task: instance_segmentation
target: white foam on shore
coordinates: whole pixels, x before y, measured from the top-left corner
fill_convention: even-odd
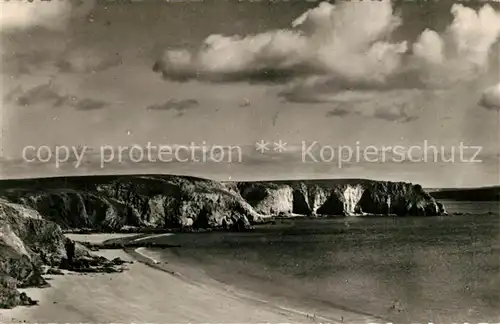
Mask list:
[[[149,260],[153,263],[155,264],[159,264],[161,262],[157,260],[146,254],[146,253],[144,252],[148,250],[144,247],[140,247],[136,249],[135,248],[134,252],[145,258]]]
[[[161,233],[163,234],[148,235],[144,237],[138,238],[131,241],[133,243],[139,242],[145,240],[147,240],[160,237],[169,236],[174,235],[171,233]]]
[[[101,244],[107,240],[116,239],[126,238],[136,236],[139,234],[135,233],[101,233],[81,234],[68,233],[63,235],[67,236],[66,237],[74,241],[81,242],[86,242],[96,244]]]
[[[144,247],[139,247],[134,250],[134,252],[135,252],[141,256],[149,260],[154,264],[158,264],[162,262],[155,259],[146,253],[147,249]],[[147,236],[132,240],[131,243],[135,243],[155,238],[174,235],[171,233],[161,233],[163,234],[147,235]]]

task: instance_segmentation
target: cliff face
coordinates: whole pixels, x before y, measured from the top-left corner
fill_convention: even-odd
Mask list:
[[[242,197],[248,201],[256,210],[266,214],[285,214],[290,213],[306,215],[340,215],[351,216],[371,214],[376,215],[384,215],[391,214],[401,216],[409,215],[418,216],[431,216],[442,215],[446,213],[443,206],[422,189],[421,185],[414,185],[410,183],[361,180],[354,180],[308,181],[291,181],[271,182],[239,183],[238,187]]]
[[[122,260],[109,261],[94,255],[83,246],[73,242],[64,236],[60,226],[53,222],[43,219],[39,213],[32,209],[0,199],[0,308],[10,308],[20,305],[32,305],[36,303],[25,294],[19,292],[17,288],[50,286],[42,276],[48,268],[62,268],[82,272],[116,272],[122,269],[114,267]],[[67,250],[70,245],[72,247],[71,251]]]
[[[55,223],[43,220],[41,215],[31,209],[4,201],[0,201],[0,243],[2,247],[0,266],[0,272],[16,279],[20,285],[24,285],[42,278],[37,278],[37,266],[42,264],[53,265],[57,265],[65,254],[64,244],[65,239],[59,226]]]
[[[58,264],[65,254],[64,245],[65,239],[59,227],[54,223],[45,221],[36,211],[1,200],[0,201],[0,308],[7,308],[22,304],[28,305],[33,302],[26,296],[18,292],[16,288],[34,286],[43,286],[47,284],[41,275],[43,264],[51,265]]]
[[[0,194],[8,200],[36,210],[46,218],[57,223],[64,229],[79,228],[90,228],[104,230],[115,230],[127,226],[165,228],[194,227],[192,228],[229,227],[240,225],[249,226],[249,221],[256,221],[261,217],[237,192],[219,182],[188,177],[166,176],[123,176],[121,177],[83,177],[9,181]]]
[[[241,196],[253,207],[256,212],[267,215],[291,214],[293,211],[293,189],[289,186],[270,183],[266,185],[261,183],[240,183],[236,185]]]
[[[197,178],[176,176],[100,176],[96,177],[53,178],[30,180],[10,180],[1,182],[0,196],[60,225],[63,229],[88,228],[103,230],[115,230],[127,226],[162,228],[209,228],[216,227],[235,228],[248,227],[251,221],[257,222],[267,216],[296,214],[307,215],[340,215],[351,216],[369,214],[382,214],[431,216],[445,214],[444,208],[419,186],[408,183],[349,179],[337,180],[291,181],[225,183]]]

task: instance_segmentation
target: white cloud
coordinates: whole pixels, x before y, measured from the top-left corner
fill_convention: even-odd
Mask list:
[[[470,80],[485,72],[488,67],[489,55],[492,47],[500,35],[500,13],[496,12],[491,6],[486,5],[477,11],[459,4],[452,5],[451,12],[454,18],[452,23],[442,35],[432,30],[425,30],[413,47],[413,59],[417,69],[421,72],[421,77],[424,82],[436,86]]]
[[[72,72],[81,73],[98,71],[121,64],[121,56],[116,53],[106,53],[85,47],[73,48],[67,40],[70,23],[75,23],[77,19],[85,18],[95,6],[97,0],[61,0],[43,1],[39,0],[31,1],[12,0],[0,2],[1,16],[0,32],[10,34],[17,34],[16,41],[6,40],[0,47],[0,52],[2,56],[3,66],[1,72],[12,75],[31,74],[39,72],[45,73]],[[40,37],[33,38],[27,37],[31,32],[30,28],[40,27],[44,29]]]
[[[34,26],[39,26],[54,29],[59,29],[64,27],[71,12],[71,1],[66,1],[2,1],[0,4],[0,8],[1,12],[0,17],[1,26],[2,30],[11,29],[22,29]]]
[[[118,53],[100,51],[90,48],[81,47],[62,54],[63,58],[57,63],[62,72],[74,72],[79,73],[96,72],[122,64],[122,56]]]
[[[36,26],[42,27],[53,30],[60,30],[66,28],[71,18],[86,16],[95,5],[97,0],[55,0],[47,1],[37,0],[33,1],[23,0],[0,1],[0,26],[2,31],[25,29]]]
[[[363,111],[363,115],[381,116],[387,119],[409,116],[409,112],[419,109],[415,99],[431,96],[436,89],[447,89],[473,80],[487,71],[490,51],[500,35],[500,14],[489,5],[485,5],[477,11],[459,4],[452,5],[453,22],[441,33],[426,29],[413,44],[407,41],[391,42],[391,34],[403,21],[395,15],[390,1],[383,1],[342,1],[337,6],[324,2],[304,13],[291,24],[291,28],[283,30],[272,30],[261,34],[229,37],[218,35],[209,36],[198,50],[193,52],[184,49],[168,50],[155,66],[155,71],[162,73],[165,78],[184,79],[198,78],[205,81],[272,80],[287,83],[282,94],[289,101],[338,103],[338,96],[346,91],[359,92],[378,91],[377,109],[370,104],[354,100],[344,103],[356,111]],[[404,93],[399,97],[392,93],[394,89],[406,89],[410,96]]]
[[[492,86],[488,88],[484,91],[480,100],[480,105],[488,109],[496,110],[500,110],[500,82],[499,84]]]
[[[184,49],[168,50],[154,68],[170,78],[198,78],[212,80],[247,79],[262,73],[262,78],[275,76],[280,73],[290,76],[315,75],[325,75],[335,78],[336,82],[343,81],[381,84],[396,78],[402,74],[417,73],[422,81],[436,84],[466,80],[487,69],[489,51],[500,35],[500,15],[489,5],[483,6],[479,11],[457,4],[452,6],[453,21],[442,35],[432,30],[425,30],[411,47],[406,41],[393,43],[388,40],[393,30],[401,24],[400,18],[394,15],[390,1],[385,0],[380,2],[342,2],[336,5],[324,2],[315,8],[308,10],[293,22],[290,29],[270,31],[256,35],[234,36],[210,35],[196,52],[190,52]]]
[[[398,17],[392,15],[392,7],[389,1],[382,2],[343,2],[336,6],[324,2],[317,7],[308,11],[292,22],[292,28],[284,30],[275,30],[255,35],[229,37],[220,35],[212,35],[208,37],[197,52],[193,53],[183,49],[166,51],[164,56],[156,65],[155,69],[163,73],[166,77],[179,78],[203,78],[212,80],[237,79],[246,79],[254,77],[271,78],[279,74],[298,75],[314,73],[339,75],[346,78],[382,80],[400,67],[400,57],[407,49],[406,42],[392,44],[381,40],[400,24]]]

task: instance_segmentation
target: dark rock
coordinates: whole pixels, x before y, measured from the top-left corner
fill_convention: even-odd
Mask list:
[[[73,262],[73,259],[75,255],[75,242],[69,239],[66,239],[65,246],[65,247],[67,262],[69,266],[72,266]]]
[[[20,299],[21,305],[29,306],[38,305],[38,301],[36,300],[31,299],[30,297],[26,295],[27,294],[23,292],[21,293],[20,294]]]
[[[112,260],[111,261],[112,264],[117,265],[121,265],[126,263],[130,263],[126,261],[125,261],[118,257],[116,258],[115,258]]]
[[[49,268],[46,273],[46,274],[51,275],[64,275],[64,273],[59,269],[53,268]]]
[[[17,285],[18,288],[23,288],[34,287],[43,288],[50,287],[50,284],[43,278],[39,269],[35,268],[32,274],[25,280]]]

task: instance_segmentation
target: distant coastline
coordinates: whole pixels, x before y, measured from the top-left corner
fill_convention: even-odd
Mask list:
[[[474,188],[451,188],[431,189],[427,191],[436,199],[458,200],[463,201],[500,201],[500,185],[498,186],[493,186]]]

